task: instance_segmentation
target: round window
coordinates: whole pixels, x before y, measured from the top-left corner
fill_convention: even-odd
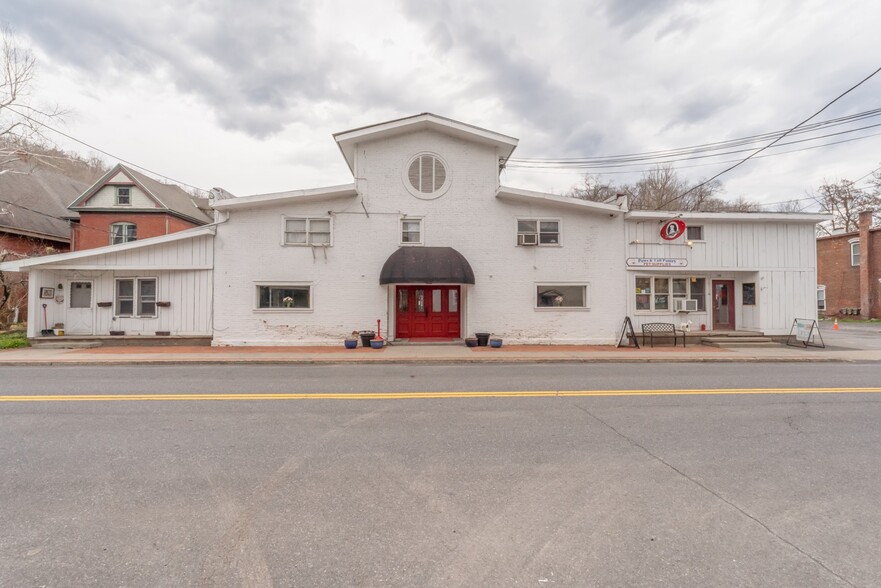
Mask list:
[[[439,156],[429,153],[423,153],[413,158],[406,167],[405,182],[409,191],[416,197],[429,199],[438,197],[445,192],[449,184],[449,175],[446,165]]]

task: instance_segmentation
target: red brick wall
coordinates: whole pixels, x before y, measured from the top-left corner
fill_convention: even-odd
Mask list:
[[[128,213],[80,212],[80,224],[75,224],[72,238],[73,244],[73,250],[77,251],[110,245],[110,225],[117,222],[130,222],[136,224],[136,235],[138,240],[173,233],[200,225],[163,213]]]
[[[0,233],[0,251],[9,251],[25,255],[46,254],[45,248],[51,245],[58,253],[68,251],[67,243],[39,239],[6,233]],[[4,282],[8,284],[16,284],[12,289],[11,296],[7,302],[0,310],[0,324],[5,324],[12,320],[13,314],[12,307],[19,306],[19,321],[25,321],[27,317],[27,273],[4,272]],[[0,261],[11,261],[21,259],[16,255],[9,255]],[[4,285],[0,282],[0,299],[4,292]]]
[[[818,285],[826,285],[826,316],[838,315],[842,308],[860,308],[862,318],[881,317],[881,285],[878,281],[881,276],[881,227],[868,231],[868,247],[861,245],[861,257],[868,259],[868,279],[865,285],[868,291],[870,303],[869,308],[862,308],[860,266],[851,266],[850,247],[849,241],[860,236],[858,232],[819,238],[817,242],[817,257]]]

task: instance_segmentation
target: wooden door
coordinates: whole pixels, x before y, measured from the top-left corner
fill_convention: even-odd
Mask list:
[[[460,286],[413,285],[411,286],[397,286],[396,291],[396,338],[403,339],[450,339],[460,337]]]
[[[65,321],[65,333],[71,335],[93,335],[94,309],[91,281],[71,281],[68,285],[68,306]]]

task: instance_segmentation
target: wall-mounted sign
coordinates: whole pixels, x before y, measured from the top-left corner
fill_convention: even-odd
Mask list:
[[[660,236],[666,240],[673,240],[681,236],[685,232],[686,226],[685,222],[680,219],[674,219],[663,224],[660,231]]]
[[[627,267],[686,267],[688,263],[687,259],[683,258],[627,258],[626,263]]]

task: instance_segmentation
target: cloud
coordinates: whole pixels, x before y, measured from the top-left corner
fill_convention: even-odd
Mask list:
[[[300,4],[286,0],[262,3],[260,9],[242,10],[232,4],[180,3],[149,2],[122,7],[104,3],[88,2],[73,4],[57,0],[43,2],[40,11],[34,12],[25,0],[11,0],[10,15],[18,28],[33,38],[52,58],[84,71],[98,84],[119,84],[141,75],[159,75],[183,92],[197,96],[211,107],[224,127],[263,138],[281,130],[302,102],[325,99],[334,94],[334,67],[348,59],[338,46],[321,40],[311,24],[311,14]]]

